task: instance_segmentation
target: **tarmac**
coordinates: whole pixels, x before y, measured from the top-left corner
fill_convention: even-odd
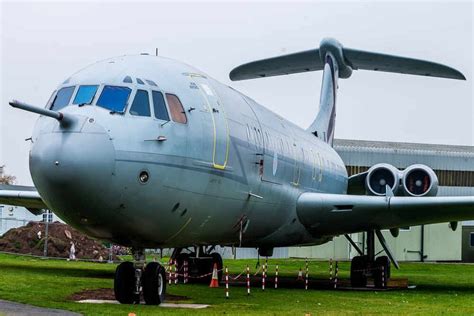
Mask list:
[[[32,315],[45,316],[49,315],[60,316],[77,316],[82,314],[80,314],[64,310],[38,307],[30,305],[13,302],[2,300],[0,300],[0,314],[7,316],[28,316]]]

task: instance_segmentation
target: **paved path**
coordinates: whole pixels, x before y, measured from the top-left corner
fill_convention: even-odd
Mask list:
[[[0,315],[13,316],[28,316],[32,315],[45,316],[49,315],[60,316],[79,316],[80,314],[68,311],[56,309],[43,308],[25,304],[18,303],[2,300],[0,300]]]

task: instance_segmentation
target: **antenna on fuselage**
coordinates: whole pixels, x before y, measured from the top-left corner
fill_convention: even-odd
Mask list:
[[[155,51],[155,56],[158,56],[158,48],[156,48]]]

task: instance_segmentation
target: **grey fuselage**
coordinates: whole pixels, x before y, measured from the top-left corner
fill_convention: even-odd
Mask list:
[[[78,106],[70,104],[60,111],[75,119],[69,124],[61,124],[56,120],[42,115],[35,126],[30,157],[30,170],[35,185],[46,205],[66,222],[94,237],[123,245],[150,248],[198,245],[239,245],[247,247],[268,247],[324,243],[332,237],[309,233],[299,221],[296,211],[296,201],[302,192],[347,193],[347,172],[341,159],[331,147],[310,133],[263,107],[250,98],[187,65],[166,58],[139,55],[113,58],[92,65],[76,73],[57,88],[73,86],[92,84],[100,86],[91,105]],[[168,122],[151,117],[131,116],[129,109],[137,89],[173,94],[179,97],[186,111],[187,123]],[[125,113],[113,113],[94,104],[104,85],[124,86],[132,89]],[[145,170],[150,176],[146,183],[139,182],[139,174]],[[137,83],[137,78],[152,80],[158,86]],[[127,75],[133,79],[132,83],[122,82]]]

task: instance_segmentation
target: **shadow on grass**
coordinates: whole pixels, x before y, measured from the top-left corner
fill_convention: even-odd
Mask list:
[[[464,294],[474,295],[474,285],[468,284],[463,285],[457,284],[447,284],[440,283],[436,284],[421,284],[417,285],[416,292],[420,293],[425,292],[430,294],[434,293],[441,294],[451,294],[454,292]]]
[[[9,271],[13,272],[17,271],[22,273],[27,272],[35,273],[39,274],[43,274],[58,276],[77,277],[94,278],[109,279],[113,279],[114,275],[114,271],[107,271],[84,268],[70,267],[53,267],[47,266],[25,265],[18,265],[0,262],[0,270],[4,273]]]

